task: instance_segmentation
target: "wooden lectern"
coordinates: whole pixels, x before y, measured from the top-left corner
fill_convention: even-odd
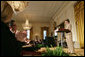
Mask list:
[[[72,32],[70,30],[62,28],[61,28],[56,32],[61,33],[61,47],[63,47],[62,39],[63,37],[63,32],[70,33],[68,32]]]
[[[72,32],[70,30],[62,28],[61,28],[56,32],[65,32],[67,33]]]

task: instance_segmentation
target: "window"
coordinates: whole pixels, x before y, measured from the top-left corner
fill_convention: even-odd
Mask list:
[[[57,36],[57,30],[54,30],[54,36]]]
[[[43,40],[49,35],[49,27],[41,27],[41,36]]]
[[[45,30],[44,29],[43,34],[44,40],[47,35],[47,31]]]
[[[29,40],[30,36],[30,30],[27,30],[27,37]]]

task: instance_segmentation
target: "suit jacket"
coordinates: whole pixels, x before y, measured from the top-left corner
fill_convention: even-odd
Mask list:
[[[11,31],[10,31],[8,26],[2,22],[1,23],[1,56],[19,56],[20,55],[21,47],[20,42],[17,41],[14,34],[13,35]]]

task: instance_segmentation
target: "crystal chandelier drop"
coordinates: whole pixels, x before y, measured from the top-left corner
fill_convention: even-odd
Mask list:
[[[32,24],[30,24],[28,19],[27,18],[25,24],[22,24],[24,30],[30,30],[32,26],[30,25]]]

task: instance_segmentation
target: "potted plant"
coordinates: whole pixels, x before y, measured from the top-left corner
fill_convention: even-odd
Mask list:
[[[47,46],[46,51],[45,53],[42,53],[42,56],[69,56],[69,54],[64,52],[61,47],[56,47],[56,49],[52,50],[50,50]]]

